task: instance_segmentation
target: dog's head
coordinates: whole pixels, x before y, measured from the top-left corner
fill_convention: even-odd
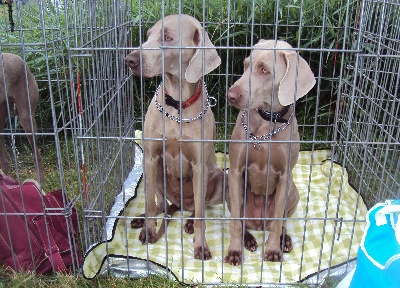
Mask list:
[[[200,23],[194,18],[190,16],[181,14],[182,15],[169,15],[160,20],[151,28],[147,32],[148,40],[126,57],[126,62],[132,70],[134,74],[146,77],[152,77],[166,73],[174,75],[178,77],[180,73],[184,74],[186,81],[190,83],[196,83],[204,75],[208,74],[220,65],[221,60],[216,51],[207,34],[203,29]]]
[[[291,104],[308,93],[310,89],[314,86],[316,82],[313,74],[307,62],[285,41],[265,40],[260,40],[253,48],[251,54],[244,61],[244,72],[240,79],[235,82],[228,92],[228,102],[239,109],[244,110],[254,109],[268,105],[275,111],[280,110],[281,106],[286,106]]]

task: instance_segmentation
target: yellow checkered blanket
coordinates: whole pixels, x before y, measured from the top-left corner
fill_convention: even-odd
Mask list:
[[[131,258],[147,259],[157,267],[168,267],[179,281],[187,283],[245,283],[249,284],[266,283],[295,283],[310,275],[332,266],[337,265],[355,257],[364,230],[367,208],[358,194],[349,184],[346,169],[330,160],[330,151],[320,150],[312,152],[302,151],[293,172],[295,182],[300,193],[300,202],[292,220],[287,220],[287,232],[292,237],[294,249],[289,253],[284,254],[284,262],[262,262],[262,244],[269,232],[251,231],[260,245],[255,252],[244,251],[243,265],[239,267],[230,266],[223,261],[229,242],[229,212],[226,206],[218,205],[207,209],[205,217],[210,218],[207,222],[206,236],[213,258],[207,261],[195,260],[193,256],[193,236],[183,232],[183,225],[191,213],[184,212],[184,219],[171,221],[164,236],[156,244],[142,245],[138,239],[141,229],[131,229],[130,224],[132,218],[144,212],[144,195],[143,182],[140,177],[134,184],[126,185],[120,195],[125,201],[126,205],[116,207],[117,211],[112,211],[113,216],[108,219],[108,234],[105,241],[93,244],[86,253],[83,265],[83,275],[87,278],[92,278],[112,267],[113,261]],[[218,162],[222,168],[226,162],[229,167],[229,160],[224,161],[224,153],[218,153]],[[139,169],[141,174],[141,162],[134,169]],[[137,149],[136,154],[140,157],[141,150]],[[180,217],[178,211],[173,217]]]

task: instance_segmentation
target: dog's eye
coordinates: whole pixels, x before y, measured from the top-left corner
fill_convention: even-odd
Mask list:
[[[262,67],[261,69],[261,73],[266,74],[270,73],[269,72],[266,68]]]
[[[164,38],[165,41],[171,41],[172,39],[173,38],[167,35],[165,35]]]

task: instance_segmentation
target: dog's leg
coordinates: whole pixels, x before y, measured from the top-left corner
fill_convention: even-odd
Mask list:
[[[206,204],[207,207],[214,205],[222,204],[224,194],[227,189],[227,187],[225,187],[225,191],[224,188],[224,183],[225,172],[221,169],[217,167],[217,168],[214,169],[214,173],[212,173],[212,175],[209,179],[207,191],[209,195],[209,196],[205,198],[209,200]],[[228,186],[227,184],[225,185]]]
[[[244,237],[243,236],[244,243],[244,247],[251,252],[253,252],[258,248],[258,244],[255,238],[247,229],[250,226],[247,226],[246,221],[243,221],[243,225],[245,226]],[[253,195],[252,194],[251,186],[248,184],[247,186],[246,193],[243,192],[243,194],[246,194],[246,200],[245,200],[243,205],[241,217],[245,216],[244,215],[244,209],[245,205],[247,208],[246,204],[249,199],[249,195]]]
[[[160,159],[156,154],[156,156],[152,155],[151,151],[149,148],[144,159],[146,175],[146,185],[145,189],[146,207],[145,215],[148,217],[155,217],[157,214],[157,206],[155,201],[156,189],[157,189],[158,173],[159,170],[158,163]],[[142,244],[149,243],[154,243],[155,238],[156,234],[156,218],[150,219],[149,218],[145,220],[139,236],[139,240],[140,240]],[[144,145],[153,145],[148,142]]]
[[[9,168],[9,163],[6,148],[5,141],[3,136],[0,136],[0,162],[2,170],[5,174],[8,174]],[[6,103],[4,103],[0,105],[0,133],[3,133],[5,128],[5,124],[7,113],[7,108]]]
[[[283,239],[284,242],[284,250],[292,250],[292,242],[290,236],[285,234],[282,240],[283,225],[283,220],[273,220],[271,222],[269,235],[265,245],[264,261],[271,261],[276,262],[282,260],[282,252],[281,245]],[[292,183],[288,184],[287,176],[282,176],[279,180],[276,189],[276,194],[274,200],[274,213],[273,218],[283,218],[285,215],[285,210],[289,212],[289,208],[292,208],[289,202],[286,208],[286,201],[289,201],[291,192],[292,194]],[[286,215],[288,218],[288,213]],[[286,190],[289,189],[289,192]]]
[[[292,180],[290,193],[289,195],[287,211],[287,218],[291,217],[294,213],[298,204],[300,198],[299,193],[296,186],[294,182]],[[293,247],[291,238],[287,233],[285,225],[283,225],[283,231],[280,240],[281,245],[283,240],[283,252],[286,253],[292,251]]]
[[[36,114],[36,110],[39,102],[39,92],[38,87],[33,75],[28,68],[26,78],[23,75],[20,81],[28,81],[28,90],[26,90],[25,84],[17,85],[9,95],[14,101],[14,105],[15,113],[19,116],[20,124],[24,130],[28,134],[27,137],[29,142],[33,157],[33,161],[36,168],[36,172],[41,183],[43,186],[44,180],[44,173],[42,160],[40,152],[38,147],[37,136],[33,134],[37,132],[37,124],[35,118]]]
[[[195,212],[193,212],[189,219],[188,218],[184,226],[184,231],[189,234],[193,234],[194,232],[194,220],[190,218],[196,217],[195,216]]]
[[[32,115],[30,115],[29,111],[22,111],[22,109],[18,109],[18,115],[20,119],[20,123],[25,132],[28,133],[27,137],[30,145],[33,156],[33,160],[36,168],[37,175],[39,175],[40,182],[41,182],[43,186],[43,182],[44,184],[43,166],[41,155],[38,147],[37,138],[33,133],[37,133],[37,125],[35,119],[35,112],[32,108]]]
[[[229,191],[229,197],[231,217],[230,224],[230,242],[228,250],[224,260],[225,262],[235,266],[241,265],[242,261],[242,235],[243,225],[242,221],[234,218],[239,218],[243,216],[243,205],[244,201],[243,199],[244,195],[243,186],[243,178],[241,174],[238,169],[232,169],[232,165],[228,173]]]
[[[157,186],[156,184],[157,190],[157,210],[155,214],[156,215],[158,215],[164,212],[164,207],[165,209],[164,202],[163,204],[164,200],[163,194],[158,192],[163,191],[163,181],[157,181]],[[145,222],[145,213],[138,215],[139,218],[136,218],[131,221],[131,228],[137,229],[143,227],[143,226]],[[162,175],[163,171],[161,170],[163,170],[161,165],[157,165],[159,166],[158,175]],[[167,204],[167,211],[168,209],[168,202]]]
[[[203,218],[204,216],[203,212],[205,205],[202,190],[204,186],[204,195],[206,195],[207,184],[208,182],[208,169],[207,165],[202,166],[201,164],[194,164],[193,167],[193,189],[194,191],[195,215],[196,218]],[[206,225],[205,220],[198,219],[194,221],[194,258],[202,260],[202,259],[207,260],[211,259],[212,255],[207,243],[205,235]]]
[[[221,169],[217,168],[214,172],[211,177],[208,178],[208,182],[207,191],[208,195],[206,195],[207,202],[205,203],[205,207],[208,207],[214,205],[220,204],[222,203],[223,195],[223,179],[225,174]],[[188,218],[184,226],[185,233],[192,234],[194,233],[194,220],[190,218],[196,217],[195,216],[195,212],[193,212],[189,219]]]
[[[170,220],[169,218],[164,218],[162,221],[161,225],[154,239],[154,242],[157,242],[164,234],[169,224]],[[180,208],[173,204],[169,205],[168,206],[166,212],[167,215],[172,216],[175,212],[179,210],[179,209]]]
[[[131,228],[137,229],[143,227],[143,226],[145,222],[145,213],[144,213],[137,216],[138,218],[133,219],[131,222]],[[157,210],[156,215],[158,215],[165,211],[164,210],[159,207],[157,207]]]
[[[143,227],[143,225],[145,221],[145,214],[143,213],[138,216],[136,216],[140,218],[136,218],[132,220],[130,224],[131,226],[131,228],[137,229]]]
[[[257,250],[258,246],[258,244],[254,236],[245,228],[244,241],[244,247],[251,252],[253,252]]]

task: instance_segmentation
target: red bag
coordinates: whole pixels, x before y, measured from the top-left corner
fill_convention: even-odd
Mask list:
[[[75,233],[77,226],[77,217],[75,208],[64,205],[62,189],[43,195],[36,181],[28,180],[21,185],[15,180],[5,175],[0,174],[0,261],[17,271],[34,271],[39,275],[49,272],[66,272],[77,267],[81,261],[75,237]]]

